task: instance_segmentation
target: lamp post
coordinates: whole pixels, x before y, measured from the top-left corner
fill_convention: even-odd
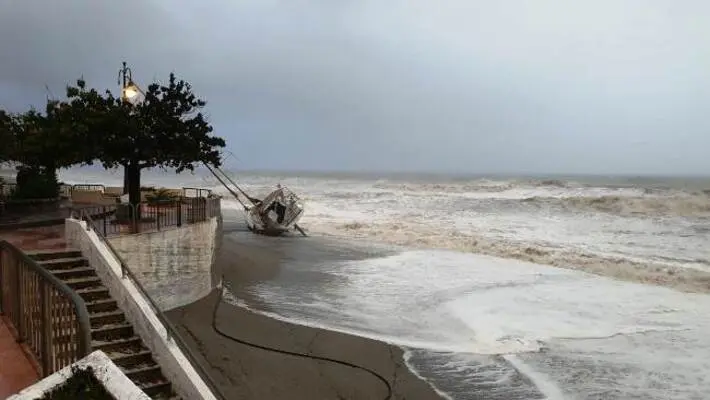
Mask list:
[[[132,80],[132,72],[124,60],[121,68],[118,73],[118,83],[121,87],[121,100],[127,103],[139,94],[140,90],[136,84]],[[127,194],[129,191],[128,173],[127,166],[124,165],[124,172],[123,195]]]

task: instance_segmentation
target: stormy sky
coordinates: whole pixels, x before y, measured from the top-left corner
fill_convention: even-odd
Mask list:
[[[0,0],[0,106],[15,111],[44,104],[48,86],[53,96],[62,97],[65,85],[81,76],[96,88],[117,90],[116,77],[121,60],[128,61],[138,84],[166,78],[171,70],[192,83],[197,94],[208,100],[207,113],[218,134],[224,137],[239,160],[229,159],[233,167],[248,169],[363,170],[493,173],[710,174],[710,7],[709,1],[607,0],[581,1],[557,0],[387,0],[212,0],[190,1],[127,0],[116,2],[90,0]]]

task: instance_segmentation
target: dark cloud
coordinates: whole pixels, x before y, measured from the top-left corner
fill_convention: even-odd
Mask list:
[[[5,55],[0,62],[0,106],[19,108],[43,102],[45,82],[59,95],[66,83],[83,74],[94,86],[116,88],[115,75],[122,59],[129,62],[139,83],[165,77],[172,70],[192,82],[197,93],[207,98],[211,120],[247,168],[446,170],[479,172],[702,173],[710,169],[710,160],[697,150],[710,145],[705,107],[710,99],[710,81],[707,77],[708,29],[702,18],[710,8],[700,0],[669,8],[666,2],[653,0],[621,2],[606,0],[581,4],[562,1],[403,1],[245,0],[237,2],[206,0],[199,2],[134,0],[121,2],[6,0],[0,13],[0,45]]]

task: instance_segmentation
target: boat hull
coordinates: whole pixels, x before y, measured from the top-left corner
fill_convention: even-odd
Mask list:
[[[303,213],[304,208],[299,198],[294,194],[285,188],[279,188],[270,194],[260,202],[246,210],[246,220],[248,228],[253,232],[270,236],[278,236],[294,230]]]

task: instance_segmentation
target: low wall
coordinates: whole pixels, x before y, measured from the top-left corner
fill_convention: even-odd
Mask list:
[[[212,265],[216,255],[216,249],[221,240],[221,228],[219,218],[214,217],[204,222],[167,229],[163,231],[113,237],[108,238],[114,248],[129,266],[149,294],[163,311],[192,303],[209,294],[213,288]]]
[[[91,367],[96,378],[111,395],[117,399],[144,400],[150,400],[150,398],[127,377],[108,357],[103,351],[95,351],[77,362],[62,369],[34,384],[24,389],[19,393],[8,398],[7,400],[35,400],[43,397],[48,393],[64,384],[72,377],[73,373],[72,368],[77,368],[83,370]]]
[[[72,247],[79,249],[89,262],[120,307],[125,313],[128,321],[132,324],[134,329],[154,355],[156,361],[165,375],[172,383],[178,395],[186,399],[216,399],[208,387],[174,341],[167,338],[167,332],[150,305],[148,301],[130,279],[122,277],[120,263],[102,240],[93,231],[88,230],[85,222],[73,219],[67,219],[65,226],[67,243]]]

